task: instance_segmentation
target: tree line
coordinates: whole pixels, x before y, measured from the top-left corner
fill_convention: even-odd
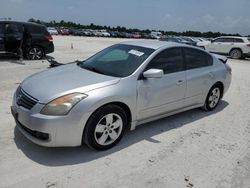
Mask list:
[[[82,29],[87,29],[98,30],[105,29],[109,31],[127,32],[128,33],[136,32],[145,33],[149,34],[152,30],[146,29],[143,30],[134,28],[127,28],[123,26],[120,26],[114,27],[103,25],[105,26],[99,25],[95,25],[97,24],[92,23],[88,25],[84,25],[77,23],[69,21],[63,21],[65,20],[57,21],[54,20],[50,21],[45,21],[37,19],[31,18],[27,22],[31,22],[44,25],[48,27],[61,27],[65,28]],[[215,38],[221,36],[242,36],[238,33],[232,34],[217,32],[207,31],[209,32],[189,31],[180,32],[172,31],[166,31],[160,30],[158,31],[165,35],[184,36],[196,37]],[[250,37],[250,35],[247,36]]]

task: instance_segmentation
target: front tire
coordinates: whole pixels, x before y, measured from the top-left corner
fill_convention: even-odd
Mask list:
[[[216,84],[216,85],[213,86],[209,91],[204,105],[204,109],[207,111],[211,111],[215,109],[219,103],[222,97],[222,90],[221,86]]]
[[[116,105],[109,105],[102,107],[92,114],[86,125],[83,136],[84,143],[91,148],[98,150],[106,150],[116,145],[121,139],[127,126],[128,122],[126,114],[122,108]]]

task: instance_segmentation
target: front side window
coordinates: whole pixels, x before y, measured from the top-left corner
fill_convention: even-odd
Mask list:
[[[125,77],[130,75],[149,57],[155,50],[150,48],[146,48],[132,45],[118,44],[113,46],[112,46],[103,50],[85,61],[79,64],[78,65],[83,68],[91,71],[110,76],[119,77]]]
[[[46,28],[42,26],[32,25],[26,25],[26,27],[30,33],[39,34],[45,34],[46,32]]]
[[[8,23],[6,24],[5,25],[5,33],[8,34],[18,34],[22,33],[22,26],[17,24],[12,23]]]
[[[183,59],[182,52],[181,48],[170,48],[172,49],[168,49],[161,52],[153,58],[153,59],[148,65],[146,69],[147,70],[152,69],[150,68],[158,69],[162,69],[164,73],[164,74],[168,74],[177,72],[185,70],[184,69],[184,64]]]
[[[192,69],[204,67],[209,66],[213,64],[213,60],[212,56],[207,53],[200,50],[195,49],[191,48],[184,48],[185,59],[186,63],[186,68],[188,69]]]

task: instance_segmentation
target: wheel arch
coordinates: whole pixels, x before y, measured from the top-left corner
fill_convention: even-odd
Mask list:
[[[224,92],[224,86],[223,82],[219,81],[218,81],[211,87],[218,85],[221,89],[222,94],[221,97],[222,99]]]
[[[86,126],[94,113],[98,111],[100,109],[106,106],[110,105],[114,105],[118,106],[123,109],[127,116],[128,124],[126,128],[128,130],[130,129],[131,125],[132,118],[132,114],[131,110],[128,105],[123,102],[119,101],[116,101],[112,102],[106,103],[100,106],[94,110],[88,118],[85,124],[84,128],[82,132],[82,136],[81,141],[82,139],[82,146],[84,143],[84,133],[86,129]]]

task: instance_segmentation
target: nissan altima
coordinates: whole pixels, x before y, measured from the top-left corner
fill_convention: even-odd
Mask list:
[[[214,110],[229,87],[231,82],[231,68],[220,58],[201,49],[177,43],[149,40],[143,40],[119,43],[103,50],[84,61],[73,64],[64,65],[35,74],[25,79],[17,89],[14,95],[11,110],[18,128],[23,135],[36,144],[49,147],[72,146],[78,146],[84,143],[90,147],[99,150],[109,149],[120,141],[126,129],[133,130],[138,125],[174,114],[195,108],[202,107],[207,111]]]

